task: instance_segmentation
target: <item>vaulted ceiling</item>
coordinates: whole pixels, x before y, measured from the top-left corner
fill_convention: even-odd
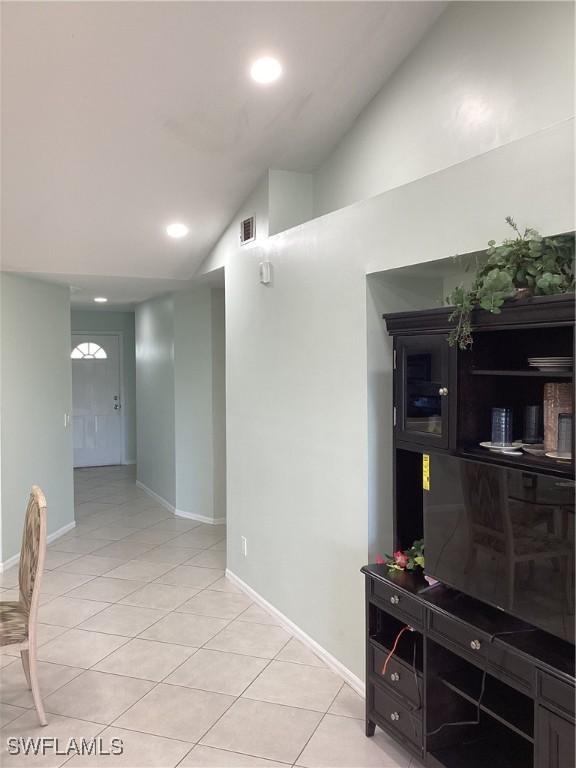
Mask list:
[[[139,300],[162,286],[190,277],[230,220],[239,205],[268,167],[312,171],[326,158],[360,112],[437,17],[443,4],[424,2],[239,2],[3,2],[2,105],[2,161],[3,269],[46,276],[83,286],[83,276],[103,277],[124,279],[123,287],[137,279],[142,290],[120,291],[119,300]],[[275,85],[259,86],[249,78],[249,63],[265,53],[280,58],[285,74]],[[176,242],[166,237],[165,226],[176,219],[190,226],[190,236]]]

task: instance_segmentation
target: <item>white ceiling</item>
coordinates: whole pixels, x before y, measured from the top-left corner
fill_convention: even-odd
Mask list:
[[[3,269],[39,275],[83,288],[72,294],[76,304],[91,300],[92,291],[114,293],[112,304],[130,304],[169,289],[192,274],[267,167],[309,171],[318,166],[348,129],[358,114],[433,22],[445,4],[429,2],[238,2],[4,2],[2,37],[2,163]],[[251,60],[266,53],[281,59],[286,75],[273,86],[259,87],[247,76]],[[164,227],[175,219],[190,225],[190,236],[178,242],[165,237]]]

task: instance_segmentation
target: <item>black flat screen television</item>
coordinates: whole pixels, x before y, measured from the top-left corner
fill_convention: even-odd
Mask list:
[[[426,573],[447,585],[501,609],[564,640],[574,643],[574,510],[575,481],[437,453],[430,455],[429,490],[424,491],[424,528]]]

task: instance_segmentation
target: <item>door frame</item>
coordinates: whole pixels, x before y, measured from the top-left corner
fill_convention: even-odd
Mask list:
[[[95,336],[116,336],[119,340],[119,367],[120,397],[121,409],[120,432],[121,445],[120,456],[122,466],[127,465],[126,458],[126,438],[127,434],[126,411],[124,406],[125,398],[124,354],[125,335],[123,331],[108,330],[76,331],[71,329],[71,337],[82,336],[88,337]],[[72,360],[71,362],[71,376],[72,374]]]

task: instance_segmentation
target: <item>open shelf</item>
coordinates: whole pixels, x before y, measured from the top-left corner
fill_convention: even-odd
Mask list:
[[[534,472],[541,472],[567,478],[574,478],[574,463],[570,460],[558,460],[543,456],[535,456],[522,452],[521,456],[507,454],[495,453],[476,445],[472,446],[466,445],[458,449],[457,454],[465,458],[478,459],[484,462]]]
[[[381,610],[371,603],[369,621],[369,636],[371,641],[387,654],[393,647],[397,637],[405,624]],[[423,637],[417,630],[412,632],[404,632],[399,638],[394,655],[411,667],[415,664],[416,672],[423,673]]]
[[[533,377],[551,379],[572,379],[573,375],[573,371],[543,371],[535,369],[518,369],[514,370],[490,369],[472,369],[468,372],[472,375],[481,376],[502,376],[525,377]]]
[[[428,672],[427,699],[434,702],[434,707],[428,710],[426,750],[445,768],[525,768],[533,764],[534,746],[534,700],[436,642],[428,640]]]
[[[526,768],[533,764],[533,747],[527,742],[517,739],[510,738],[510,734],[504,729],[487,733],[483,737],[466,739],[445,747],[431,751],[431,755],[442,765],[448,768],[487,768]]]
[[[510,408],[513,415],[513,439],[520,439],[523,433],[523,419],[525,406],[543,405],[546,385],[559,385],[563,388],[573,388],[574,370],[539,370],[529,367],[528,358],[552,356],[573,358],[573,329],[568,324],[538,328],[510,328],[494,331],[480,331],[474,334],[474,342],[470,350],[458,353],[457,366],[458,375],[456,444],[458,453],[467,457],[522,470],[574,477],[573,462],[556,460],[545,456],[492,454],[478,446],[480,442],[490,440],[492,408],[496,406]]]
[[[476,708],[481,695],[480,710],[510,730],[530,743],[534,743],[534,703],[532,699],[489,673],[484,674],[483,670],[438,644],[429,640],[429,665],[436,681]],[[482,680],[485,680],[482,694]]]
[[[426,750],[435,760],[432,765],[441,765],[446,768],[527,768],[533,764],[534,744],[532,739],[528,739],[506,724],[483,709],[478,714],[478,707],[458,692],[452,691],[437,679],[433,682],[435,707],[433,711],[428,709],[428,732],[426,736]]]
[[[533,701],[487,674],[484,694],[480,706],[482,710],[526,740],[533,744],[534,708]],[[478,677],[478,681],[474,680],[475,675],[470,675],[469,670],[463,670],[450,673],[445,677],[440,679],[443,684],[473,704],[477,703],[481,688],[481,673]]]
[[[559,374],[529,370],[528,359],[551,357],[573,358],[573,343],[572,326],[568,325],[550,326],[539,328],[511,328],[494,331],[479,331],[475,333],[472,347],[461,355],[461,362],[472,372],[476,370],[521,372],[526,370],[530,374],[555,377]],[[563,375],[571,376],[573,372],[569,371]]]

